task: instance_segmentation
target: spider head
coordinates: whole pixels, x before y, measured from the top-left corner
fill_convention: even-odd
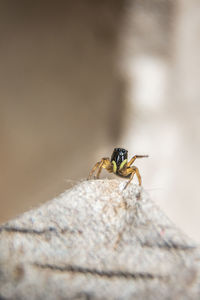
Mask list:
[[[121,167],[120,166],[124,160],[127,160],[128,152],[126,149],[120,148],[114,148],[114,150],[111,157],[111,162],[114,161],[116,163],[117,167],[117,169]]]

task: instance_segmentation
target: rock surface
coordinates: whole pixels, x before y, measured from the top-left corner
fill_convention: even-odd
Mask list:
[[[181,232],[174,225],[149,198],[146,192],[136,185],[130,184],[127,189],[123,190],[125,182],[116,180],[93,180],[81,182],[58,197],[33,210],[29,211],[0,227],[0,299],[140,299],[200,299],[199,261],[200,253],[198,246]]]

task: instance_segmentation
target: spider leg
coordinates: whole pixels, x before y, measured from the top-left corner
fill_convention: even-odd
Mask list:
[[[139,169],[137,167],[133,166],[133,167],[128,168],[126,172],[127,172],[127,175],[131,174],[129,179],[127,183],[124,188],[125,189],[126,189],[128,185],[129,185],[133,178],[135,174],[136,174],[136,175],[138,179],[139,184],[141,187],[142,179],[141,181],[141,176],[139,172]]]
[[[98,171],[96,176],[95,177],[95,178],[99,178],[99,176],[102,170],[102,168],[104,168],[108,170],[110,172],[112,168],[112,165],[109,159],[110,158],[102,158],[101,161],[97,162],[89,174],[88,179],[90,179],[97,168],[98,168]]]
[[[100,174],[102,170],[104,162],[103,159],[102,159],[99,165],[99,167],[96,175],[95,178],[99,179]]]
[[[131,159],[127,164],[127,167],[130,167],[137,158],[144,158],[149,156],[147,155],[134,155]]]
[[[98,179],[102,170],[102,168],[105,168],[107,171],[112,172],[113,168],[113,166],[109,159],[110,158],[102,158],[101,162],[99,166],[99,169],[97,173],[96,178]]]
[[[99,166],[101,162],[102,161],[98,162],[97,162],[92,169],[89,174],[88,179],[89,180],[92,176],[95,171]]]
[[[133,178],[135,174],[135,170],[131,168],[130,168],[126,171],[130,174],[131,174],[129,179],[124,188],[125,189],[126,189],[128,185],[129,185]]]
[[[133,167],[135,168],[135,172],[138,179],[139,184],[141,187],[142,181],[141,176],[139,172],[139,169],[137,167]]]

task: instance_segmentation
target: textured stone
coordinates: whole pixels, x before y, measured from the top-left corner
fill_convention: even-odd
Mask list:
[[[145,191],[136,185],[130,184],[128,188],[123,190],[126,181],[110,180],[92,180],[81,183],[40,207],[25,213],[14,220],[0,226],[0,299],[134,299],[200,299],[199,274],[199,248],[187,237],[176,228],[173,224],[148,197]]]

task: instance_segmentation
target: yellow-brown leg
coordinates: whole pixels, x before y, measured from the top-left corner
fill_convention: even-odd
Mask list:
[[[130,167],[137,158],[144,158],[149,156],[147,155],[135,155],[135,157],[134,155],[128,163],[127,162],[127,167]]]
[[[130,168],[128,169],[132,169],[129,171],[131,172],[131,176],[130,177],[124,188],[125,189],[126,189],[128,185],[129,185],[133,178],[135,174],[136,173],[134,169]]]
[[[98,170],[96,178],[98,179],[102,170],[102,168],[106,169],[108,172],[112,172],[113,168],[113,166],[109,159],[110,158],[102,158],[101,162],[99,166],[99,170]]]
[[[133,167],[127,169],[127,175],[131,173],[131,175],[127,183],[124,188],[125,189],[126,189],[128,185],[129,185],[133,178],[136,173],[136,175],[138,179],[139,184],[141,187],[142,179],[141,181],[141,176],[137,167],[133,166]]]
[[[139,169],[137,167],[133,167],[135,168],[136,175],[138,179],[139,184],[141,187],[142,181],[141,176],[139,172]]]
[[[88,177],[88,181],[90,179],[95,171],[99,166],[101,162],[102,161],[98,162],[97,162],[90,172]]]
[[[99,168],[97,174],[95,178],[99,178],[99,176],[102,170],[102,168],[104,168],[108,170],[110,172],[112,168],[112,165],[109,159],[110,158],[102,158],[100,162],[97,162],[89,174],[88,178],[89,180],[97,168]]]
[[[104,162],[104,160],[102,159],[100,164],[99,167],[96,177],[98,180],[100,175],[100,174],[102,170]]]

